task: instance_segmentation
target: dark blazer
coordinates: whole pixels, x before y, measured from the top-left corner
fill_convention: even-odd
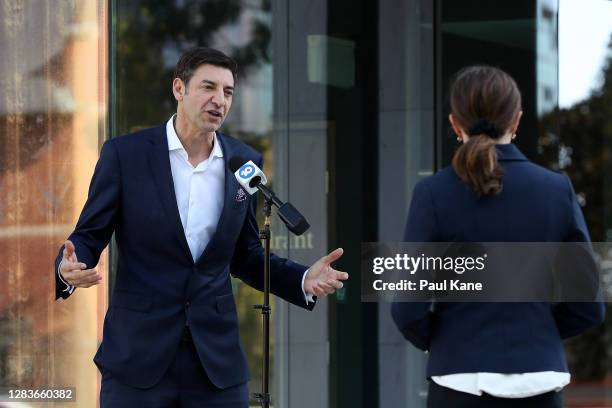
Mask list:
[[[562,339],[574,336],[602,322],[604,318],[604,307],[602,302],[579,303],[436,303],[434,308],[430,302],[410,303],[392,304],[392,316],[401,333],[416,347],[429,351],[427,376],[477,372],[520,373],[543,371],[567,372]],[[588,231],[569,178],[529,162],[514,144],[496,146],[499,161],[504,170],[503,188],[500,194],[490,197],[479,197],[459,178],[451,167],[444,168],[434,175],[419,182],[415,187],[405,230],[404,242],[581,242],[590,240]]]
[[[107,370],[120,381],[133,387],[146,388],[154,385],[170,365],[177,349],[187,321],[201,362],[211,380],[216,386],[224,388],[245,382],[249,377],[245,355],[239,340],[237,315],[230,279],[230,274],[258,289],[263,290],[263,250],[260,243],[255,214],[257,202],[256,195],[242,200],[236,197],[241,187],[226,165],[224,205],[216,232],[197,261],[193,261],[181,222],[176,200],[171,172],[165,125],[105,141],[92,178],[87,200],[74,231],[69,238],[74,243],[79,260],[91,268],[97,264],[101,253],[115,231],[118,250],[116,282],[104,323],[103,340],[94,359],[100,369]],[[273,293],[294,304],[311,309],[314,305],[307,306],[301,287],[302,276],[307,267],[273,255],[271,262],[271,289]],[[253,149],[231,137],[217,133],[227,164],[235,155],[250,160],[262,168],[262,156]],[[56,297],[68,297],[65,286],[56,276]],[[62,255],[63,246],[55,262],[56,271]]]

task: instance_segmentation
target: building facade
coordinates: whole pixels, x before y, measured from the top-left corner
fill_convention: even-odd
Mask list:
[[[275,219],[272,244],[274,252],[308,265],[335,246],[346,249],[338,267],[352,274],[345,287],[307,312],[275,300],[273,307],[273,406],[297,408],[425,407],[425,355],[403,340],[390,319],[389,304],[361,302],[360,255],[362,242],[399,241],[414,184],[448,164],[457,145],[448,125],[448,89],[453,73],[469,64],[490,64],[506,70],[516,79],[523,94],[524,113],[516,144],[531,160],[554,170],[567,172],[573,182],[595,242],[612,239],[612,190],[606,181],[612,172],[612,65],[608,46],[612,25],[612,3],[606,0],[521,0],[502,2],[479,0],[169,0],[62,0],[56,1],[0,0],[0,90],[0,367],[0,388],[75,387],[78,408],[96,406],[100,378],[92,359],[101,338],[102,323],[113,285],[115,248],[112,242],[99,267],[108,276],[100,286],[78,291],[66,301],[53,301],[53,262],[57,249],[72,229],[82,207],[100,146],[106,139],[165,122],[176,109],[170,87],[176,59],[184,49],[198,44],[219,48],[236,59],[241,69],[232,110],[222,129],[264,153],[265,169],[277,194],[299,208],[313,226],[304,236],[294,237]],[[567,407],[610,406],[610,342],[606,324],[566,344],[574,382],[566,390]],[[251,306],[261,301],[259,294],[238,281],[234,283],[243,340],[251,368],[251,392],[259,391],[261,366],[261,317]],[[562,42],[589,29],[606,41]],[[595,65],[594,74],[573,70],[575,65]],[[579,96],[562,100],[565,87]],[[600,53],[582,55],[589,46]],[[580,82],[576,78],[590,75],[593,79]]]

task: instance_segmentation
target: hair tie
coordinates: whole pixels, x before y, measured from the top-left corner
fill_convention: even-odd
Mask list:
[[[488,120],[483,118],[478,120],[474,126],[470,129],[469,134],[472,136],[476,135],[485,134],[494,139],[498,138],[500,136],[500,132],[496,126]]]

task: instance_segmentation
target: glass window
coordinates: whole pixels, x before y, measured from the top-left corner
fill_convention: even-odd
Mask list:
[[[0,207],[0,389],[0,398],[11,388],[31,389],[72,387],[76,389],[76,407],[95,407],[98,396],[98,371],[92,360],[101,337],[101,327],[106,305],[106,284],[78,290],[67,300],[54,301],[55,281],[53,262],[62,243],[73,229],[84,202],[101,143],[106,136],[107,20],[105,2],[98,0],[63,0],[51,2],[4,2],[0,10],[0,46],[2,53],[0,60]],[[106,270],[104,254],[98,267],[104,277]]]
[[[378,175],[378,240],[382,242],[400,242],[403,237],[405,218],[414,186],[420,180],[433,174],[435,153],[434,120],[434,6],[431,0],[407,0],[400,2],[393,0],[382,0],[379,7],[379,78],[378,85],[380,92],[378,131],[379,146]],[[379,404],[381,408],[400,406],[424,407],[427,390],[426,370],[426,359],[422,352],[408,344],[393,322],[389,303],[380,302],[378,314],[379,355],[378,360]],[[389,378],[398,379],[392,382]]]

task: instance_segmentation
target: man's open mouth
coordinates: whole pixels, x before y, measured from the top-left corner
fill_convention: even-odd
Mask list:
[[[222,118],[222,114],[220,112],[216,111],[206,111],[213,116],[220,118]]]

